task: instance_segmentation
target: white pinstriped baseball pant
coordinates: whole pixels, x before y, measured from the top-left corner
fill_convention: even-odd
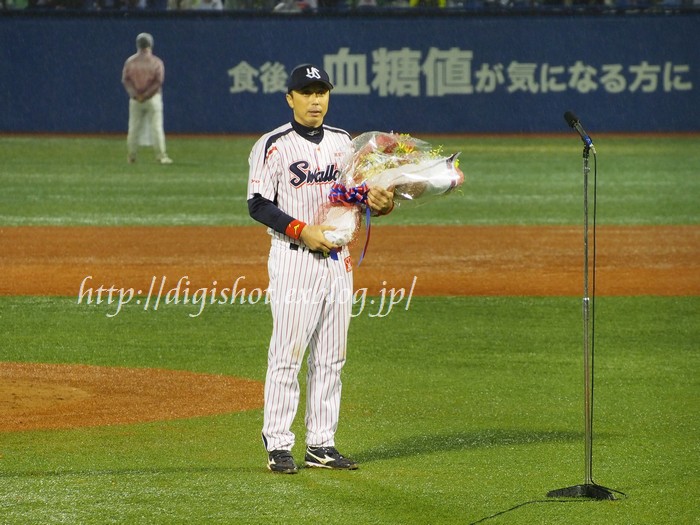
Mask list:
[[[349,254],[346,247],[339,255],[338,261],[301,249],[292,251],[288,244],[274,238],[268,260],[273,328],[268,355],[268,367],[266,376],[263,438],[267,450],[291,450],[296,440],[291,428],[300,400],[299,372],[305,352],[308,347],[306,411],[305,415],[306,443],[313,446],[333,446],[339,417],[341,390],[341,371],[346,359],[347,332],[352,310],[352,271],[347,271],[344,260]]]

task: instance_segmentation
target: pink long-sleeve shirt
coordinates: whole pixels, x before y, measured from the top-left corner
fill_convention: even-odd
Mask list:
[[[146,48],[139,51],[127,59],[124,65],[122,75],[122,82],[130,97],[143,101],[148,99],[160,91],[164,80],[164,65],[162,60],[151,53],[151,48]]]

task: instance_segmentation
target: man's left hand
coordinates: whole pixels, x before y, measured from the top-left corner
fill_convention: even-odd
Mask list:
[[[393,209],[394,203],[394,193],[393,188],[389,189],[386,189],[378,187],[371,187],[367,195],[367,204],[372,210],[374,212],[379,215],[384,215],[388,213]]]

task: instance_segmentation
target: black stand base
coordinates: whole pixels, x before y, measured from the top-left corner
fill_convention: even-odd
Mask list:
[[[553,490],[547,493],[547,497],[565,497],[570,498],[581,497],[599,500],[615,500],[616,498],[611,490],[595,484],[583,484],[555,490]]]

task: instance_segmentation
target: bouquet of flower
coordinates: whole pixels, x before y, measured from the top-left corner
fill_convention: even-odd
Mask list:
[[[352,141],[352,147],[344,163],[344,168],[331,190],[328,204],[322,211],[321,224],[333,225],[337,229],[325,231],[326,238],[341,247],[351,241],[359,227],[361,205],[366,204],[367,194],[371,187],[393,188],[395,203],[399,205],[401,200],[410,201],[447,194],[464,183],[464,175],[459,168],[458,153],[447,157],[443,156],[441,148],[434,148],[428,143],[404,134],[373,132],[363,133]],[[367,207],[367,225],[369,234],[369,207]]]

